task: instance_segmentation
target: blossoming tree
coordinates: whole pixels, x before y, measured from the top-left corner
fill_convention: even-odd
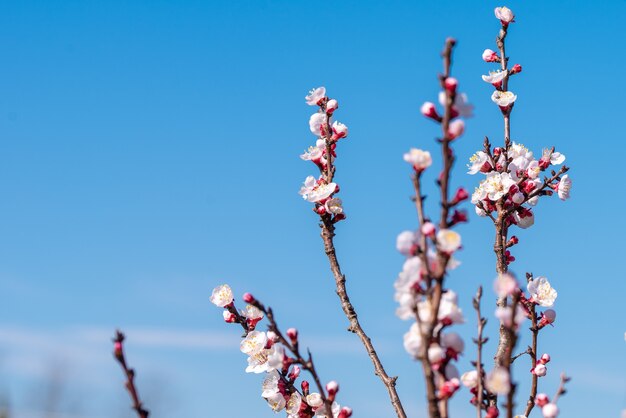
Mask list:
[[[485,49],[482,59],[500,66],[481,78],[494,89],[490,99],[500,108],[503,124],[503,143],[494,147],[486,137],[481,149],[470,158],[468,174],[484,176],[471,195],[462,187],[454,188],[450,173],[455,161],[454,144],[464,133],[465,119],[472,117],[473,107],[450,72],[455,39],[447,38],[442,55],[443,71],[439,76],[439,104],[425,102],[420,113],[440,126],[441,134],[437,140],[443,167],[437,181],[440,211],[436,218],[427,213],[424,203],[423,175],[432,164],[433,156],[428,150],[411,149],[402,157],[410,164],[419,229],[401,232],[397,238],[397,250],[407,258],[394,284],[398,318],[412,322],[404,337],[404,346],[408,354],[421,363],[425,384],[429,418],[448,418],[448,401],[464,386],[473,394],[470,406],[475,409],[477,417],[528,417],[535,410],[547,418],[559,415],[558,398],[565,392],[566,376],[562,375],[558,392],[552,397],[539,392],[539,380],[546,376],[550,355],[539,352],[538,337],[555,321],[556,313],[552,308],[558,295],[546,277],[526,273],[524,286],[508,269],[515,260],[511,250],[520,240],[513,234],[516,228],[529,228],[534,224],[535,208],[541,198],[556,194],[562,200],[569,198],[571,183],[563,154],[548,147],[538,156],[511,137],[511,117],[517,97],[508,87],[512,77],[522,72],[521,64],[510,66],[504,43],[515,14],[505,6],[494,10],[501,27],[496,39],[497,50]],[[345,418],[352,416],[352,409],[339,403],[337,382],[323,380],[316,369],[312,352],[303,352],[296,328],[281,329],[273,311],[249,293],[243,295],[244,308],[238,310],[231,287],[225,284],[214,288],[210,301],[222,309],[225,322],[239,325],[243,332],[240,350],[248,357],[246,372],[263,375],[260,393],[272,410],[285,413],[288,418],[334,417]],[[375,372],[387,391],[395,416],[402,418],[407,416],[396,388],[396,378],[387,373],[351,302],[334,244],[337,224],[346,219],[335,176],[338,147],[348,135],[348,127],[334,119],[339,101],[328,97],[325,87],[318,87],[306,95],[306,103],[318,109],[310,118],[309,126],[317,141],[300,158],[315,165],[319,175],[306,177],[299,194],[310,204],[319,221],[323,243],[342,309],[349,323],[349,331],[356,334],[370,358]],[[477,330],[473,368],[461,374],[455,364],[460,354],[466,352],[466,344],[454,329],[467,321],[458,304],[459,296],[448,286],[447,279],[459,263],[455,256],[463,241],[454,227],[469,220],[466,211],[460,208],[469,198],[478,216],[488,218],[494,226],[495,278],[493,286],[497,299],[494,318],[500,323],[497,347],[492,365],[485,362],[485,319],[481,308],[482,285],[473,298]],[[115,355],[127,376],[127,386],[139,418],[146,418],[148,413],[141,403],[133,381],[134,372],[127,367],[122,345],[124,338],[119,332],[115,340]],[[515,403],[516,384],[513,378],[513,363],[527,354],[531,370],[518,377],[530,379],[530,392],[519,405]],[[526,329],[531,333],[531,345],[517,355],[514,351],[521,332]],[[263,319],[267,319],[267,331],[257,329]]]

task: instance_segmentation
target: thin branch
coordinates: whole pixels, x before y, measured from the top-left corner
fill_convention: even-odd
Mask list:
[[[325,251],[329,260],[331,270],[335,279],[336,287],[336,291],[341,303],[342,308],[350,324],[348,331],[355,333],[359,337],[367,352],[374,366],[375,373],[381,380],[386,387],[393,407],[396,413],[399,418],[406,418],[406,414],[404,410],[398,394],[395,388],[397,377],[390,377],[385,370],[381,361],[372,343],[370,338],[363,329],[358,319],[356,311],[349,298],[346,287],[346,277],[342,272],[337,258],[333,240],[335,227],[329,216],[322,216],[322,230],[321,235],[324,242]]]
[[[128,367],[126,361],[123,348],[123,342],[125,338],[124,334],[118,330],[113,340],[114,344],[114,356],[122,368],[126,378],[125,386],[131,396],[132,404],[132,409],[135,410],[139,418],[148,418],[149,412],[148,410],[144,408],[142,403],[140,400],[138,392],[134,383],[135,372],[134,369]]]

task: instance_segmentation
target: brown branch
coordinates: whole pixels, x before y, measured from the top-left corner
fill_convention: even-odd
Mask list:
[[[557,404],[557,402],[560,396],[565,394],[566,393],[565,384],[571,380],[571,378],[566,376],[564,373],[561,373],[560,378],[560,383],[559,387],[556,392],[554,398],[552,399],[552,403]]]
[[[473,300],[473,306],[477,314],[478,326],[478,336],[474,341],[477,346],[477,358],[475,367],[477,372],[477,399],[476,404],[477,414],[477,418],[482,418],[483,400],[483,392],[484,388],[483,381],[483,375],[484,373],[482,359],[482,348],[489,338],[483,338],[483,333],[484,327],[487,321],[486,318],[482,317],[480,307],[480,303],[482,296],[482,286],[479,286],[476,295]]]
[[[535,304],[531,304],[530,309],[531,320],[532,324],[530,329],[532,333],[532,346],[527,349],[531,357],[532,369],[537,365],[537,343],[539,331]],[[535,399],[537,394],[538,388],[538,377],[535,373],[532,376],[532,381],[530,393],[525,412],[524,416],[529,416],[531,412],[535,405]]]
[[[374,366],[375,373],[381,380],[386,387],[393,407],[396,413],[399,418],[406,418],[406,415],[395,387],[396,383],[397,377],[390,377],[385,370],[381,361],[372,343],[370,338],[365,332],[359,322],[356,311],[349,298],[346,287],[346,277],[342,272],[337,258],[333,240],[334,235],[334,224],[328,215],[322,217],[322,230],[321,235],[324,243],[325,251],[330,263],[331,270],[335,279],[336,287],[336,292],[340,299],[342,308],[350,324],[348,331],[355,333],[359,337],[367,352]]]
[[[132,407],[136,412],[139,418],[148,418],[149,411],[144,408],[140,399],[136,388],[134,382],[135,373],[134,369],[128,367],[126,361],[123,349],[123,342],[125,338],[124,334],[118,330],[113,340],[114,344],[114,356],[122,368],[126,377],[125,386],[129,393],[133,404]]]

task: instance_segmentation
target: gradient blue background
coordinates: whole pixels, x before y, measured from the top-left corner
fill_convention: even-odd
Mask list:
[[[338,227],[336,243],[353,300],[390,373],[400,375],[397,387],[411,417],[425,416],[421,371],[402,349],[402,336],[410,324],[394,317],[393,282],[404,260],[394,249],[396,233],[416,226],[408,168],[401,156],[412,145],[436,152],[437,126],[418,115],[422,101],[436,101],[440,50],[447,35],[459,39],[452,71],[476,108],[465,135],[457,141],[453,184],[472,189],[480,178],[465,175],[464,161],[481,145],[484,134],[501,141],[501,117],[489,97],[492,89],[479,78],[493,66],[481,62],[482,49],[493,47],[499,24],[493,15],[494,2],[336,1],[38,1],[0,2],[0,402],[10,404],[14,417],[133,417],[109,340],[116,326],[128,331],[128,360],[139,369],[138,384],[155,417],[274,416],[260,397],[261,376],[244,374],[245,356],[238,351],[238,330],[222,323],[220,311],[207,301],[212,286],[228,281],[239,295],[248,290],[273,307],[283,325],[299,327],[304,343],[312,349],[323,379],[341,382],[340,402],[353,406],[357,418],[392,416],[386,394],[356,338],[347,334],[323,251],[315,216],[297,194],[301,181],[316,168],[297,157],[314,140],[306,124],[312,110],[302,100],[309,88],[324,84],[341,105],[336,117],[350,127],[350,137],[340,143],[337,177],[349,219]],[[562,370],[575,377],[560,405],[567,417],[616,417],[626,405],[624,338],[624,190],[623,179],[624,55],[626,2],[536,2],[509,1],[516,18],[506,46],[512,61],[525,69],[509,86],[519,96],[512,120],[512,137],[540,154],[542,146],[556,145],[566,155],[574,183],[571,201],[545,199],[536,209],[536,226],[520,232],[513,271],[547,276],[559,292],[557,325],[541,337],[540,348],[554,357],[540,388],[552,395]],[[473,215],[470,223],[459,228],[464,240],[460,267],[448,281],[459,294],[469,322],[459,328],[469,348],[459,367],[467,371],[474,352],[470,339],[475,325],[470,299],[479,283],[486,286],[485,312],[492,315],[494,265],[491,224]],[[453,400],[454,417],[473,417],[465,390]],[[434,193],[435,168],[426,175],[428,192]],[[522,359],[516,375],[526,375],[529,367]],[[434,195],[427,208],[435,216]],[[496,337],[493,319],[488,334]]]

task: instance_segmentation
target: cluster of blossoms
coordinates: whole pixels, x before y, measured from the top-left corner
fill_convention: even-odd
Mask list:
[[[318,106],[318,111],[310,117],[309,124],[311,132],[317,137],[316,144],[312,146],[299,157],[303,160],[313,162],[318,168],[320,172],[320,177],[309,176],[305,179],[304,184],[301,188],[299,194],[306,200],[315,204],[314,211],[321,216],[329,215],[334,223],[345,218],[341,199],[333,196],[339,192],[339,186],[333,180],[337,141],[347,136],[348,132],[347,126],[337,121],[331,123],[331,119],[338,106],[337,99],[328,99],[324,86],[311,90],[305,98],[307,105]]]
[[[537,160],[531,151],[521,144],[513,142],[504,147],[487,148],[483,151],[479,151],[470,158],[469,174],[483,173],[486,177],[480,183],[472,195],[471,200],[476,207],[476,213],[480,216],[487,216],[498,209],[498,203],[502,203],[502,208],[509,213],[506,219],[506,226],[516,225],[524,229],[534,225],[534,215],[530,206],[536,205],[541,196],[550,195],[556,192],[560,199],[565,200],[569,198],[572,183],[567,174],[559,176],[554,173],[551,178],[540,179],[541,173],[550,167],[562,164],[565,160],[565,156],[551,149],[544,149],[541,157]]]
[[[318,392],[311,392],[308,380],[301,380],[299,390],[295,384],[303,369],[310,372],[315,381],[319,381],[311,357],[304,359],[299,352],[298,331],[294,328],[289,328],[284,336],[276,325],[271,309],[267,309],[249,293],[244,294],[243,299],[247,304],[243,310],[236,310],[232,289],[226,284],[215,287],[209,300],[218,307],[224,308],[223,315],[225,322],[239,324],[244,328],[244,335],[240,345],[241,352],[248,356],[246,373],[266,373],[262,385],[262,396],[274,412],[285,411],[288,418],[349,418],[353,411],[347,407],[342,407],[334,400],[340,386],[334,381],[329,382],[324,388],[318,386]],[[266,315],[270,323],[267,332],[256,330],[256,326]]]

